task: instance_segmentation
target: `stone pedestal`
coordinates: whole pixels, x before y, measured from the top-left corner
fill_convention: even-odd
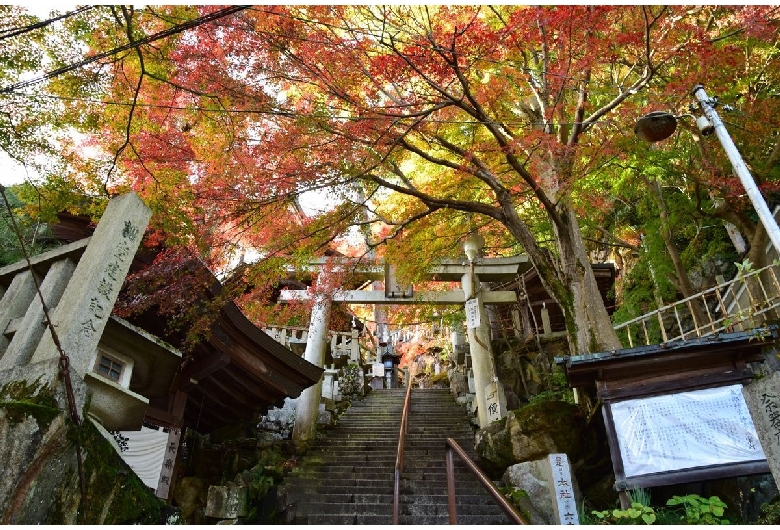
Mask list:
[[[326,368],[323,375],[322,384],[322,397],[331,400],[335,399],[334,387],[335,379],[338,373],[339,372],[331,367]]]

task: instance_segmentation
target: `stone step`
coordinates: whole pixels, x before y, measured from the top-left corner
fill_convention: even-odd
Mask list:
[[[303,476],[297,480],[284,481],[302,491],[309,491],[313,493],[326,492],[340,493],[360,491],[366,490],[372,493],[393,493],[393,475],[383,479],[370,479],[354,478],[334,479],[318,481],[313,481]]]
[[[359,470],[334,472],[327,469],[315,469],[303,467],[292,471],[285,477],[291,480],[305,479],[310,480],[347,480],[351,479],[378,480],[392,479],[394,475],[394,463],[383,466],[376,466],[364,472]],[[409,481],[416,480],[432,482],[441,480],[444,484],[446,480],[446,474],[445,465],[423,465],[414,467],[405,465],[402,474],[402,479]],[[467,477],[470,483],[473,476],[465,466],[456,466],[454,469],[456,480],[462,480]]]
[[[381,515],[392,517],[393,506],[392,502],[388,504],[367,504],[345,503],[334,503],[305,501],[301,501],[297,507],[297,513],[301,516],[324,515]]]
[[[456,518],[458,525],[503,525],[512,524],[503,513],[491,515],[473,515],[457,513]],[[444,515],[410,516],[399,515],[399,524],[404,525],[449,525],[449,514]]]
[[[279,487],[278,494],[279,498],[287,498],[295,500],[297,495],[303,495],[308,496],[307,500],[310,500],[312,496],[325,494],[328,495],[354,495],[356,491],[366,495],[393,495],[393,486],[392,479],[385,484],[374,486],[361,486],[359,490],[354,485],[338,486],[318,484],[311,484],[311,482],[287,482]]]
[[[296,519],[295,524],[322,525],[392,525],[392,515],[354,514],[316,514]],[[471,515],[457,513],[456,518],[458,525],[505,525],[511,524],[504,514],[486,515]],[[449,525],[449,515],[412,516],[404,515],[399,515],[399,524],[406,525]]]
[[[340,419],[337,426],[325,432],[295,469],[288,474],[279,489],[279,497],[287,508],[280,508],[286,520],[295,524],[388,524],[392,523],[393,473],[397,454],[401,412],[405,389],[374,391],[362,401],[353,403]],[[449,390],[413,390],[411,415],[404,451],[404,470],[400,484],[401,506],[400,523],[405,524],[448,524],[445,463],[445,440],[452,437],[473,458],[474,428],[461,407],[455,404]],[[508,520],[460,460],[455,458],[456,494],[459,524],[507,524]]]
[[[310,517],[316,515],[383,515],[392,517],[393,509],[393,503],[372,503],[310,502],[300,501],[297,507],[298,516]],[[400,503],[399,510],[399,516],[412,516],[416,517],[427,516],[448,516],[448,506],[446,502],[442,504]],[[496,505],[478,504],[460,505],[461,510],[471,516],[479,515],[492,516],[503,516],[502,512]],[[456,504],[456,514],[458,509]]]
[[[333,493],[320,493],[316,496],[319,502],[334,503],[377,504],[393,504],[393,493],[367,493],[361,492]],[[434,504],[447,505],[448,499],[446,493],[438,494],[421,495],[407,494],[400,494],[399,501],[402,505],[411,504]],[[492,498],[486,493],[481,495],[475,494],[468,494],[456,495],[456,506],[477,505],[483,505],[496,506]],[[286,495],[289,502],[306,502],[310,500],[312,495],[308,492],[296,491],[289,491]]]
[[[354,514],[347,515],[343,514],[318,514],[314,515],[310,515],[304,519],[308,525],[388,525],[392,524],[392,515]]]

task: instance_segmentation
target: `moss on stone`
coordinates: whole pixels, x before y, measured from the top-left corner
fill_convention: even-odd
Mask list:
[[[72,432],[77,433],[84,455],[84,471],[87,484],[86,498],[78,517],[78,523],[85,524],[159,524],[165,502],[158,498],[140,479],[119,456],[110,444],[89,421],[79,429],[72,425]],[[113,495],[107,510],[105,505],[109,495]]]
[[[42,430],[46,430],[56,416],[62,412],[58,409],[28,401],[2,401],[0,405],[6,412],[6,416],[12,425],[20,423],[27,417],[32,416]]]
[[[0,406],[6,410],[9,421],[13,424],[19,423],[29,416],[35,417],[35,421],[44,432],[60,412],[56,399],[48,386],[42,384],[39,379],[29,383],[22,381],[13,381],[6,384],[0,390]]]

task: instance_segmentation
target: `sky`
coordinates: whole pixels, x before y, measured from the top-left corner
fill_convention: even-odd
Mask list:
[[[24,181],[27,175],[25,168],[16,162],[10,159],[0,150],[0,184],[7,186],[20,183]],[[49,14],[52,10],[56,10],[65,11],[72,10],[75,4],[60,4],[40,2],[15,2],[14,4],[26,7],[28,11],[40,18],[47,18]],[[37,175],[29,175],[32,179]]]

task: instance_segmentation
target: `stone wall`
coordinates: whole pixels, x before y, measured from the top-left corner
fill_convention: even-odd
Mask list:
[[[79,429],[71,420],[63,387],[57,380],[35,375],[35,371],[56,374],[56,363],[40,363],[46,366],[25,366],[31,375],[21,379],[17,373],[0,373],[0,463],[3,471],[0,481],[0,524],[157,524],[164,521],[168,508],[138,478],[118,455],[110,444],[87,419]],[[82,451],[86,496],[81,499],[77,454],[77,447]],[[74,393],[82,403],[86,395],[86,384],[73,374]]]

